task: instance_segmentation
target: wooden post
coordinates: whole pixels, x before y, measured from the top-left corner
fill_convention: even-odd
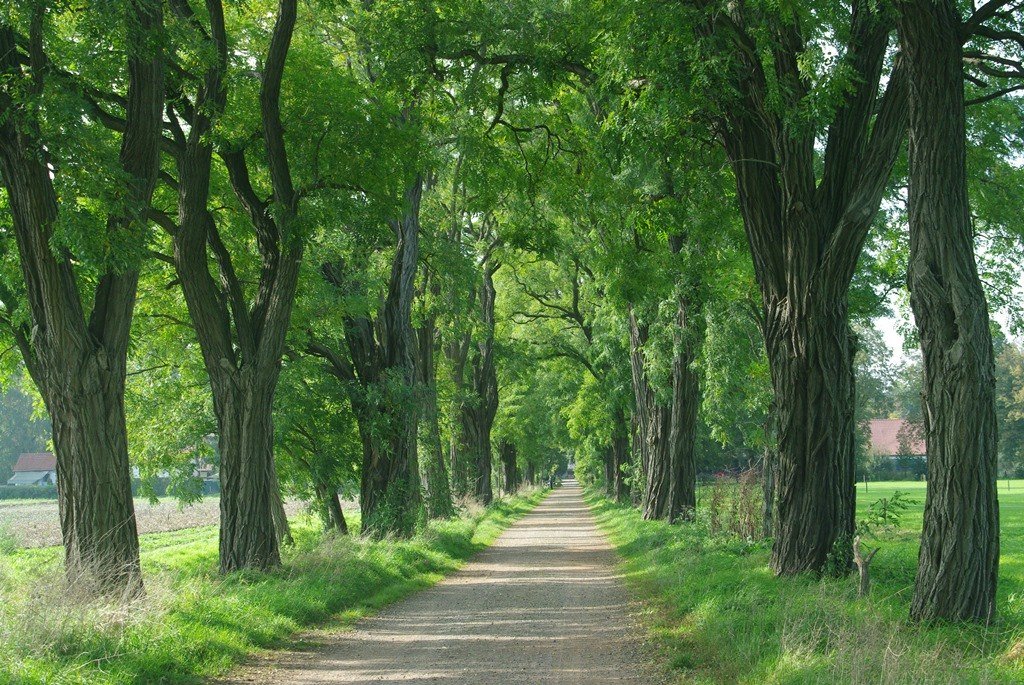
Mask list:
[[[860,535],[854,538],[853,550],[854,554],[854,560],[858,568],[860,581],[858,592],[858,597],[862,597],[868,594],[870,585],[869,570],[870,563],[877,552],[879,548],[875,548],[868,553],[866,557],[862,554],[860,544]]]

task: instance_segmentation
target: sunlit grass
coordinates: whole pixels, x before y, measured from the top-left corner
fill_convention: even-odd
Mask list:
[[[96,602],[63,588],[60,548],[20,549],[0,555],[0,683],[194,683],[225,670],[257,649],[283,645],[300,628],[330,622],[350,622],[415,590],[430,585],[459,566],[542,499],[542,490],[496,502],[490,508],[451,521],[433,522],[412,540],[371,542],[354,537],[324,536],[310,517],[299,517],[294,526],[295,545],[285,550],[283,567],[271,573],[244,572],[222,577],[217,574],[217,527],[210,526],[141,536],[141,552],[147,587],[146,597],[127,606]]]
[[[710,536],[706,520],[677,525],[642,520],[635,509],[617,505],[591,493],[587,498],[623,559],[625,576],[645,600],[649,622],[682,683],[1021,683],[1024,677],[1024,481],[1000,482],[1002,556],[998,599],[999,618],[991,625],[918,626],[908,621],[926,487],[920,482],[883,482],[858,485],[858,518],[864,518],[870,503],[899,490],[915,501],[904,514],[899,527],[864,542],[881,548],[872,565],[872,593],[867,599],[857,599],[856,578],[820,580],[810,575],[776,579],[768,569],[768,544],[744,541],[728,535]]]

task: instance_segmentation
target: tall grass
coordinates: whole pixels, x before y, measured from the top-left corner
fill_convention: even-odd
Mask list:
[[[453,520],[431,523],[413,539],[374,541],[321,534],[310,518],[295,525],[296,545],[286,549],[283,567],[270,573],[245,572],[222,577],[217,574],[217,532],[214,526],[142,536],[142,557],[146,580],[146,596],[130,602],[98,602],[63,578],[58,549],[20,550],[0,556],[0,670],[0,683],[191,683],[221,673],[256,649],[282,645],[299,629],[328,621],[350,622],[449,573],[537,503],[544,493],[536,491],[499,501],[489,508]]]
[[[968,683],[1024,683],[1024,573],[1024,543],[1019,534],[1024,521],[1024,504],[1002,494],[1003,559],[998,606],[1000,618],[990,625],[914,625],[907,620],[916,562],[921,503],[906,513],[899,530],[889,530],[869,542],[882,548],[872,566],[871,595],[859,600],[855,575],[840,579],[819,579],[810,575],[776,579],[768,569],[769,542],[738,535],[719,519],[713,535],[711,513],[731,510],[734,492],[710,487],[702,494],[704,503],[695,522],[674,525],[643,520],[634,509],[618,505],[594,494],[587,495],[600,523],[622,556],[625,576],[645,600],[649,622],[683,683],[891,683],[895,684]],[[870,494],[859,493],[861,517],[876,498],[889,495],[902,484],[872,485]],[[914,497],[923,502],[923,491]],[[718,510],[710,505],[718,498]]]

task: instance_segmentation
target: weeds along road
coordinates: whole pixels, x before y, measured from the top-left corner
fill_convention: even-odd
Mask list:
[[[660,677],[647,666],[652,660],[640,638],[641,630],[632,617],[628,593],[616,571],[616,556],[594,522],[576,483],[570,480],[458,572],[434,586],[393,605],[344,632],[322,631],[305,636],[315,645],[311,650],[274,653],[263,663],[238,671],[227,683],[462,683],[479,685],[553,683],[657,683]]]

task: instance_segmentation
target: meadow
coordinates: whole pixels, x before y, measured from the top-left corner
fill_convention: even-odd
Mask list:
[[[413,539],[372,541],[353,536],[325,535],[314,518],[303,514],[293,517],[294,545],[284,548],[282,567],[269,573],[247,572],[218,576],[218,528],[212,525],[141,535],[141,555],[146,584],[145,597],[128,603],[95,601],[64,583],[60,547],[26,549],[9,544],[0,547],[0,654],[0,683],[72,683],[112,685],[135,683],[195,683],[219,674],[260,649],[284,646],[302,628],[326,624],[345,625],[450,573],[540,501],[545,491],[536,490],[495,502],[491,507],[466,510],[460,518],[428,523]],[[350,525],[358,532],[358,516],[351,517]]]
[[[622,558],[624,575],[643,599],[646,618],[682,683],[887,683],[912,684],[1024,683],[1024,481],[1000,481],[1001,555],[997,617],[990,625],[914,625],[908,619],[922,520],[925,484],[920,482],[875,482],[858,485],[858,521],[876,519],[872,534],[863,536],[864,547],[880,549],[871,565],[871,592],[858,599],[856,573],[839,579],[804,576],[776,579],[768,568],[769,543],[745,539],[728,532],[711,533],[706,507],[693,524],[670,525],[662,521],[642,521],[636,509],[616,504],[594,493],[587,497]],[[883,524],[877,521],[882,499],[890,501],[898,490],[906,508]],[[700,497],[706,503],[710,495],[705,487]]]

